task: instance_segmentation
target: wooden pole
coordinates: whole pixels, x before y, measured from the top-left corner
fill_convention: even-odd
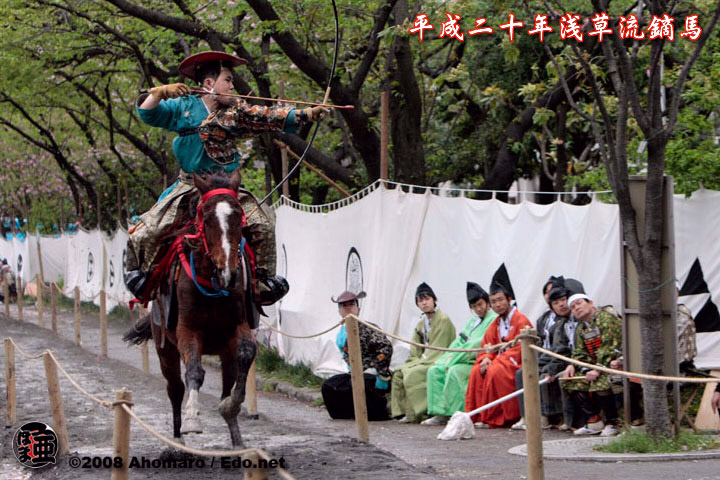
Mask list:
[[[119,180],[116,184],[116,199],[117,207],[118,223],[118,227],[122,226],[122,212],[121,191],[120,184]]]
[[[5,309],[5,313],[7,317],[10,317],[10,295],[9,286],[6,281],[3,280],[3,290]]]
[[[350,193],[335,182],[326,175],[319,169],[306,161],[303,161],[303,165],[311,170],[327,182],[334,188],[347,197],[351,197]],[[294,159],[300,160],[301,156],[297,154],[289,148],[286,144],[279,140],[275,139],[274,142],[281,148],[289,153]]]
[[[17,296],[18,318],[21,322],[23,319],[23,294],[22,279],[19,275],[17,278]]]
[[[281,148],[281,160],[282,174],[282,178],[286,178],[288,174],[288,167],[287,148]],[[285,182],[282,186],[282,195],[289,198],[289,183]]]
[[[389,90],[381,92],[381,135],[380,168],[380,178],[384,180],[388,180],[389,170],[388,172],[389,150],[389,121],[390,99],[390,91]]]
[[[106,293],[107,263],[107,255],[105,246],[103,243],[102,258],[102,279],[100,297],[100,322],[101,344],[101,355],[107,357],[108,353],[107,330],[107,316]]]
[[[9,338],[4,339],[5,355],[6,390],[7,410],[7,425],[14,425],[16,421],[16,376],[15,363],[14,346],[12,342]]]
[[[53,281],[50,286],[51,300],[51,309],[52,313],[51,318],[52,330],[55,335],[57,335],[57,289],[56,285]]]
[[[64,414],[63,404],[57,372],[57,366],[47,350],[43,355],[46,374],[48,391],[49,395],[53,420],[53,428],[58,437],[58,456],[61,457],[69,454],[69,447],[66,420]]]
[[[145,340],[141,345],[142,365],[142,369],[145,374],[150,374],[149,361],[149,353],[148,340]]]
[[[246,396],[248,412],[248,417],[252,419],[259,419],[257,404],[256,368],[256,363],[254,359],[251,365],[248,374],[246,384]]]
[[[243,480],[265,480],[270,479],[265,459],[261,459],[259,455],[255,452],[245,454],[244,458],[249,459],[252,463],[252,468],[243,468]]]
[[[358,432],[358,439],[362,442],[369,443],[369,434],[365,390],[364,373],[362,365],[360,340],[359,335],[358,323],[356,319],[352,317],[347,317],[345,321],[347,332],[347,342],[349,353],[350,369],[352,384],[354,408],[355,420]]]
[[[42,254],[39,229],[37,226],[36,231],[37,251],[40,275],[36,276],[38,311],[38,323],[41,328],[45,328],[45,323],[43,313],[43,306],[44,274]]]
[[[541,415],[537,355],[529,346],[534,343],[532,338],[521,338],[522,371],[523,379],[527,450],[527,480],[544,480],[544,469],[542,443]],[[521,335],[536,335],[536,330],[527,327],[521,330]]]
[[[132,396],[132,392],[124,388],[116,392],[114,410],[113,450],[113,458],[122,458],[122,466],[118,468],[113,467],[111,471],[111,480],[127,480],[129,477],[129,463],[130,459],[129,454],[130,426],[130,416],[121,405],[128,404],[131,409]]]
[[[80,300],[80,296],[79,287],[76,286],[74,289],[74,307],[75,329],[75,342],[77,346],[81,346],[81,335],[80,331],[81,325]]]
[[[100,327],[101,355],[107,358],[108,352],[107,327],[106,299],[106,293],[104,289],[100,293]]]
[[[41,281],[44,281],[44,270],[42,257],[42,253],[40,241],[40,237],[39,228],[36,228],[37,249],[39,268]]]
[[[42,279],[40,275],[36,276],[36,280],[37,290],[36,288],[37,295],[38,317],[38,324],[41,328],[45,328],[45,323],[43,313],[43,283]]]
[[[101,203],[100,194],[98,193],[96,197],[97,197],[97,206],[96,204],[97,212],[97,229],[101,231],[102,221],[101,223],[102,218],[101,207]]]

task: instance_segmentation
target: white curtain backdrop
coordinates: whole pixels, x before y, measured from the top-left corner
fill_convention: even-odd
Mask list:
[[[547,206],[527,202],[514,206],[493,200],[482,201],[378,188],[360,199],[326,213],[310,213],[308,207],[281,205],[277,210],[278,272],[286,276],[292,288],[280,304],[267,309],[271,322],[290,333],[304,336],[321,331],[340,321],[337,308],[329,299],[346,289],[364,289],[369,296],[361,303],[361,317],[401,336],[410,337],[420,314],[413,301],[417,284],[427,282],[438,296],[439,308],[448,314],[459,331],[470,316],[465,294],[465,282],[474,281],[487,290],[493,273],[504,262],[509,274],[520,310],[533,321],[545,310],[540,290],[549,275],[562,275],[583,281],[586,291],[598,304],[620,306],[621,285],[618,206],[596,202],[581,207],[558,202]],[[45,281],[63,281],[67,296],[78,285],[82,299],[98,303],[104,275],[109,308],[132,299],[122,280],[127,233],[121,229],[109,238],[97,231],[82,231],[57,238],[40,236]],[[674,199],[676,274],[682,286],[695,259],[700,262],[710,294],[680,297],[696,315],[710,296],[717,306],[720,298],[720,192],[700,190],[688,198],[678,195]],[[347,370],[334,343],[337,329],[316,339],[295,339],[269,334],[283,356],[291,363],[303,362],[322,376]],[[0,254],[25,281],[32,281],[39,272],[36,236],[31,235],[23,241],[0,239]],[[720,368],[720,332],[699,333],[697,365],[703,368]],[[406,344],[394,341],[393,365],[401,364],[408,352]]]

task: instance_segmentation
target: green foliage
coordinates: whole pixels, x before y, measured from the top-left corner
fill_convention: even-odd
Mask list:
[[[599,451],[607,453],[673,453],[691,451],[714,449],[720,447],[720,443],[717,436],[713,435],[698,435],[689,430],[683,430],[678,436],[670,438],[664,437],[653,437],[645,431],[630,429],[623,434],[617,437],[607,444],[594,447]]]

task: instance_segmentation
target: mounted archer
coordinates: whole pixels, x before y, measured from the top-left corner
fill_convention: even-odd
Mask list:
[[[173,150],[181,169],[178,180],[163,192],[156,203],[130,231],[125,266],[125,284],[138,299],[144,302],[153,299],[158,283],[148,281],[162,255],[161,234],[173,225],[179,212],[189,208],[189,194],[195,191],[192,175],[235,171],[239,165],[234,139],[250,137],[263,132],[276,131],[294,133],[306,122],[317,121],[327,111],[322,107],[313,107],[300,110],[293,108],[256,106],[229,95],[233,89],[232,68],[248,63],[244,59],[220,51],[205,51],[188,57],[179,64],[179,72],[198,83],[206,95],[191,95],[191,88],[181,82],[155,87],[138,98],[136,107],[139,117],[149,125],[178,133],[173,142]],[[263,305],[272,305],[288,292],[289,286],[285,279],[275,274],[275,257],[274,212],[265,206],[249,217],[243,233],[256,257],[255,291],[259,302]],[[245,211],[251,211],[256,205],[253,195],[244,190],[239,197]]]

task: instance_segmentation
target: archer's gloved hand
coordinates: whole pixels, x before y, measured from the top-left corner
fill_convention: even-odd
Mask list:
[[[161,100],[165,100],[171,98],[177,98],[182,96],[186,96],[190,94],[190,88],[186,84],[182,83],[173,83],[175,84],[163,85],[151,88],[150,93],[155,97]]]
[[[304,109],[300,111],[301,117],[302,118],[308,121],[315,122],[322,119],[329,113],[329,109],[319,106],[314,107],[309,107]]]

